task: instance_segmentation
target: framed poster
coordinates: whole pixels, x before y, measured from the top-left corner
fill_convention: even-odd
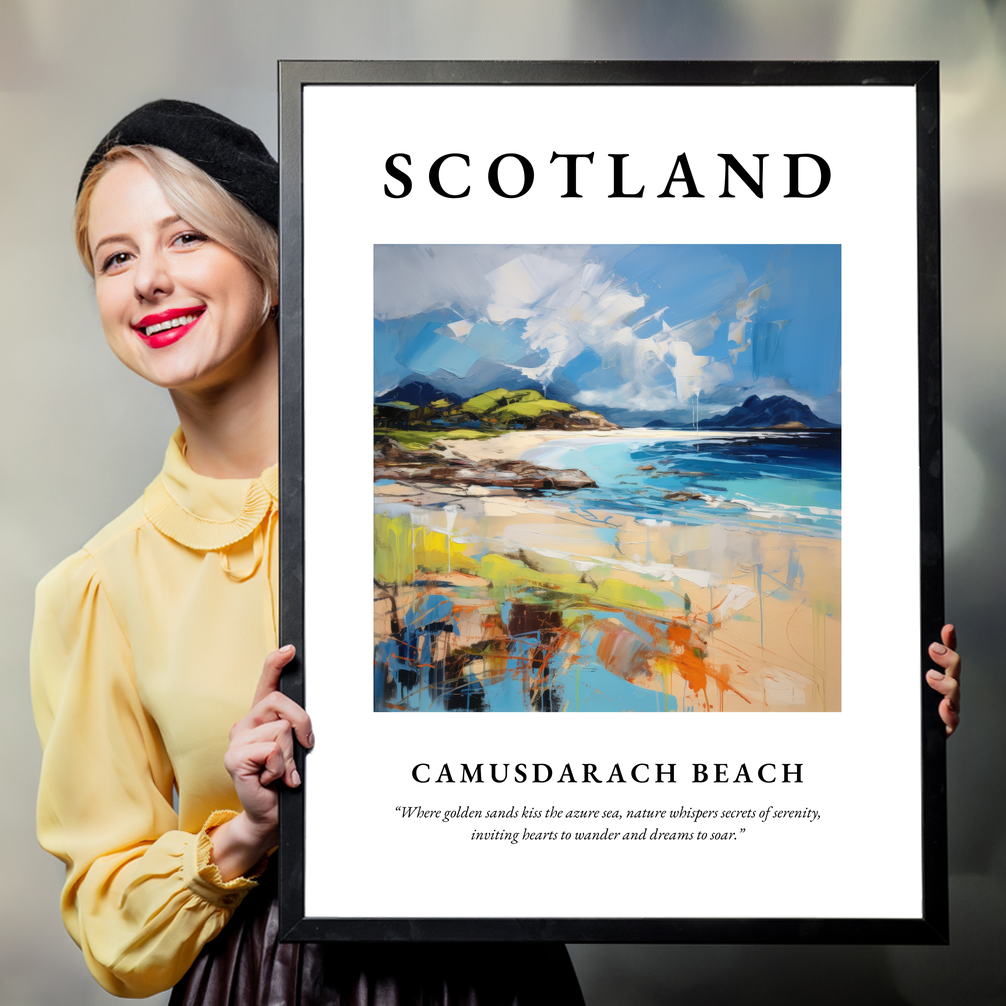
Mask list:
[[[311,712],[318,746],[300,762],[305,785],[282,800],[281,920],[288,939],[939,942],[947,938],[943,727],[923,675],[942,621],[939,350],[938,76],[935,64],[281,63],[282,638],[299,646],[286,689]]]

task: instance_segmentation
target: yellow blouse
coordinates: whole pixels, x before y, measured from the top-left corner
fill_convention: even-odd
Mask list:
[[[171,438],[163,469],[141,499],[44,578],[38,586],[31,654],[32,695],[36,722],[44,750],[37,814],[39,842],[67,865],[61,903],[65,926],[83,951],[89,969],[103,988],[119,996],[144,997],[171,987],[185,974],[203,945],[218,934],[255,881],[244,877],[225,882],[209,858],[211,846],[205,830],[236,815],[241,807],[223,762],[230,727],[248,712],[265,655],[276,646],[278,585],[277,522],[278,468],[272,467],[255,480],[218,480],[195,474],[185,461],[181,430]]]

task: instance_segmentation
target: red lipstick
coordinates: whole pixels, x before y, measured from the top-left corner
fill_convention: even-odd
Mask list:
[[[204,305],[171,309],[146,316],[132,325],[134,332],[151,348],[161,348],[178,341],[192,329],[206,309]],[[179,323],[183,318],[189,320]]]

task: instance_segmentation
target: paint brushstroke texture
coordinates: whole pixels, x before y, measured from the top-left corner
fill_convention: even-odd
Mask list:
[[[841,341],[839,246],[395,246],[375,246],[374,377],[375,545],[374,708],[391,711],[807,711],[840,709]]]

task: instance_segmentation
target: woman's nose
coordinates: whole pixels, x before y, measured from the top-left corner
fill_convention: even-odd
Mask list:
[[[169,265],[164,255],[158,249],[139,256],[134,273],[134,287],[137,299],[141,301],[155,301],[173,292],[173,282],[170,275]]]

